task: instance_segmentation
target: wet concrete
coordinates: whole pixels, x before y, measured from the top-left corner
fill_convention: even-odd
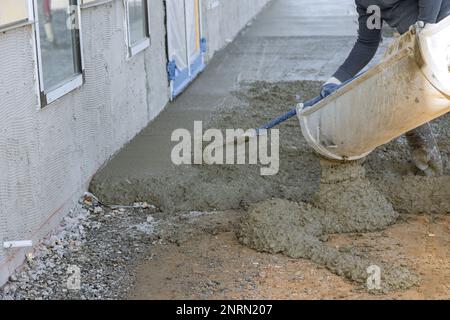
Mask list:
[[[107,200],[132,202],[135,192],[129,190],[138,188],[139,193],[152,193],[153,184],[149,181],[171,168],[170,152],[174,144],[169,141],[173,130],[180,128],[192,129],[194,120],[204,120],[220,108],[229,108],[238,105],[232,93],[239,89],[241,83],[261,80],[268,81],[323,80],[332,74],[348,53],[355,39],[356,31],[355,16],[349,14],[353,4],[353,0],[346,0],[338,5],[323,6],[324,1],[296,0],[274,0],[263,13],[226,48],[217,54],[210,62],[206,70],[177,100],[170,104],[148,127],[120,152],[101,170],[97,174],[92,184],[92,190],[104,190],[103,195],[120,194],[114,187],[121,185],[121,192],[128,195],[119,198],[110,196]],[[340,21],[337,27],[323,29],[324,21]],[[132,186],[128,181],[136,181],[140,187]],[[245,124],[235,123],[240,128],[245,128]],[[282,112],[286,110],[272,106]]]
[[[165,170],[149,175],[142,171],[141,176],[124,179],[116,179],[112,177],[93,182],[92,191],[104,201],[110,203],[127,203],[137,201],[146,201],[158,205],[164,212],[171,213],[179,211],[236,209],[274,197],[300,202],[304,201],[313,202],[320,185],[321,171],[318,157],[306,143],[296,119],[291,119],[280,128],[280,169],[278,175],[265,177],[260,175],[259,166],[239,165],[224,166],[190,165],[177,166],[167,165]],[[394,207],[396,211],[404,213],[450,213],[450,190],[448,182],[449,167],[447,162],[446,176],[438,178],[429,178],[416,175],[404,139],[400,139],[380,148],[368,158],[364,165],[368,179],[360,179],[361,172],[357,170],[353,172],[356,176],[353,180],[337,184],[339,175],[331,175],[332,169],[322,172],[322,193],[327,193],[338,199],[348,195],[347,203],[354,202],[353,212],[363,218],[379,195],[374,188],[378,188]],[[295,95],[299,94],[308,99],[315,95],[319,89],[321,82],[297,81],[269,83],[261,81],[241,84],[240,89],[233,94],[234,103],[210,114],[205,121],[205,128],[251,128],[272,118],[286,110],[295,102]],[[448,132],[436,130],[444,159],[448,159]],[[322,209],[332,212],[340,211],[340,214],[349,214],[344,201],[341,207],[335,207],[336,202],[327,203],[321,202]],[[447,128],[448,116],[433,123],[434,128]],[[363,192],[366,188],[374,191],[368,194]],[[354,193],[344,193],[351,189]]]
[[[318,192],[314,195],[312,204],[324,212],[322,222],[327,233],[365,232],[370,231],[379,230],[395,222],[398,216],[392,205],[387,199],[385,195],[370,181],[366,177],[366,173],[365,169],[359,161],[345,163],[328,161],[321,158],[321,182]]]
[[[297,121],[293,119],[284,125],[280,133],[280,171],[276,176],[260,176],[260,165],[225,165],[219,166],[197,165],[193,166],[187,165],[179,166],[167,165],[164,171],[148,176],[143,172],[141,176],[124,180],[108,178],[99,182],[95,180],[91,190],[104,201],[111,203],[126,203],[139,199],[156,204],[165,212],[172,213],[177,211],[238,209],[243,206],[275,196],[299,201],[310,200],[319,184],[320,167],[316,157],[303,139]],[[319,90],[321,82],[311,82],[282,82],[271,84],[264,82],[242,83],[240,90],[234,93],[234,104],[214,112],[205,120],[204,128],[252,128],[284,112],[295,102],[295,95],[300,94],[309,99]]]
[[[280,199],[272,199],[251,206],[248,213],[243,217],[241,227],[238,233],[240,242],[259,251],[273,253],[282,253],[294,258],[306,258],[325,267],[332,272],[364,286],[368,277],[368,267],[377,265],[381,270],[381,287],[373,292],[386,292],[406,289],[417,284],[419,280],[418,275],[403,267],[396,267],[379,261],[368,259],[360,252],[354,250],[349,252],[340,251],[321,240],[328,233],[336,233],[341,231],[340,221],[353,228],[345,228],[349,232],[367,231],[368,224],[361,229],[360,223],[364,220],[357,216],[348,215],[344,217],[337,215],[330,217],[330,212],[323,211],[305,203],[295,203]],[[377,230],[395,222],[396,215],[391,208],[390,213],[390,220],[381,218],[371,231]],[[329,223],[333,221],[338,221],[337,225]]]
[[[417,284],[419,277],[406,268],[400,268],[377,261],[367,259],[357,252],[341,252],[323,241],[324,237],[329,234],[379,231],[395,223],[398,217],[391,204],[387,199],[366,177],[365,170],[361,162],[352,162],[348,163],[334,162],[321,159],[322,176],[320,187],[311,204],[302,202],[297,203],[281,199],[272,199],[252,205],[243,218],[238,234],[240,242],[257,250],[274,254],[282,253],[294,258],[306,258],[324,266],[332,272],[345,277],[357,283],[365,284],[368,277],[368,268],[375,265],[382,269],[382,285],[377,292],[385,292],[408,288]]]

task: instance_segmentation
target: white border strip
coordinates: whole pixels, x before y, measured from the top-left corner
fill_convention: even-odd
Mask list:
[[[61,86],[54,89],[50,91],[45,93],[46,103],[47,105],[55,101],[65,95],[69,93],[77,88],[82,86],[83,84],[83,75],[79,74],[74,77],[74,78],[70,80],[66,83]]]
[[[58,99],[83,85],[84,81],[84,53],[82,32],[81,19],[81,11],[80,0],[77,1],[77,16],[79,28],[78,33],[79,35],[81,67],[81,73],[75,75],[65,81],[61,84],[47,90],[46,91],[44,85],[42,59],[40,39],[39,22],[37,11],[37,0],[30,0],[35,4],[33,12],[36,18],[34,20],[34,30],[36,46],[37,65],[38,69],[39,87],[39,93],[45,97],[40,100],[39,107],[42,109]]]
[[[129,48],[130,56],[132,57],[139,53],[139,52],[143,51],[150,46],[150,40],[151,39],[147,38],[140,43],[133,46]]]
[[[143,0],[145,3],[147,9],[146,13],[146,17],[148,32],[146,36],[142,41],[137,44],[131,45],[131,34],[129,10],[129,0],[124,0],[125,16],[125,31],[126,43],[128,50],[128,55],[127,60],[132,58],[139,53],[150,47],[151,43],[150,12],[150,5],[148,0]]]
[[[98,0],[90,1],[85,3],[85,0],[82,0],[82,2],[80,6],[84,9],[84,8],[88,8],[96,6],[105,4],[110,3],[113,1],[111,0]]]

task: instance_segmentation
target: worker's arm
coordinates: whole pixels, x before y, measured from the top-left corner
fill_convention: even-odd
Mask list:
[[[419,5],[419,15],[418,20],[427,23],[435,24],[436,23],[442,6],[443,0],[420,0],[418,1]]]
[[[356,76],[374,57],[381,41],[381,36],[382,32],[381,29],[369,29],[367,22],[370,16],[364,8],[358,6],[359,23],[358,39],[347,59],[334,75],[334,78],[338,79],[340,82],[344,82]]]

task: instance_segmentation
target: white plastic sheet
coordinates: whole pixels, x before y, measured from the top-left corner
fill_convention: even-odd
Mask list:
[[[187,41],[189,43],[187,44],[190,63],[191,63],[197,58],[200,53],[200,42],[199,13],[198,0],[185,0],[186,10]]]
[[[166,4],[167,16],[168,44],[169,60],[175,60],[178,68],[180,69],[184,69],[188,67],[187,51],[186,49],[187,45],[186,36],[186,28],[185,11],[184,0],[167,0]]]

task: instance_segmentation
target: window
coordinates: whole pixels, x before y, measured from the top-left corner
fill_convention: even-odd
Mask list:
[[[131,57],[150,46],[150,41],[149,18],[147,0],[125,0],[126,21],[127,29],[127,41],[129,52],[129,56]]]
[[[79,20],[80,11],[79,9],[78,0],[36,0],[35,12],[37,16],[36,36],[38,52],[39,80],[40,85],[42,106],[49,104],[82,85],[83,81],[83,70],[80,27]]]
[[[33,21],[33,0],[0,0],[0,30],[2,31],[26,24],[27,24]]]

